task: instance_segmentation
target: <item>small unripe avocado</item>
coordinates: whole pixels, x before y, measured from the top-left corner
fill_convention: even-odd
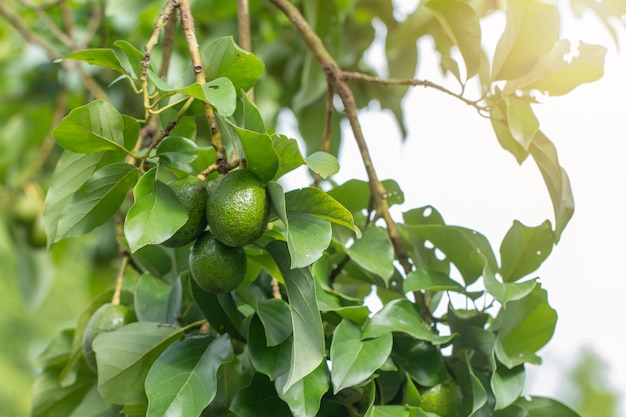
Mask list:
[[[82,350],[85,360],[90,368],[96,372],[97,366],[95,354],[93,347],[93,341],[98,335],[107,332],[111,332],[134,320],[134,316],[130,310],[124,305],[115,305],[110,303],[106,303],[99,307],[90,318],[83,334],[82,345]]]
[[[251,243],[260,237],[267,227],[270,203],[268,193],[264,185],[255,174],[246,169],[238,169],[228,173],[220,180],[210,194],[207,203],[207,220],[212,234],[223,244],[234,247],[242,246]]]
[[[245,253],[242,247],[231,247],[223,244],[219,241],[209,232],[204,232],[195,242],[190,251],[189,266],[191,275],[200,288],[208,292],[219,294],[229,292],[237,288],[242,282],[246,273],[247,261]]]
[[[421,393],[421,398],[420,407],[425,411],[437,414],[442,417],[459,417],[462,404],[462,396],[460,387],[454,379],[449,378],[436,385],[427,389]]]
[[[204,231],[207,225],[206,213],[206,209],[208,194],[208,188],[205,182],[198,178],[193,176],[188,176],[169,182],[168,185],[174,192],[180,203],[187,211],[189,217],[187,222],[173,235],[168,239],[161,244],[168,247],[180,247],[192,242]]]

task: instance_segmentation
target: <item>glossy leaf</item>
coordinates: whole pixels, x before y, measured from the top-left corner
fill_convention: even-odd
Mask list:
[[[124,123],[121,114],[108,102],[101,100],[95,100],[88,104],[74,109],[53,129],[52,134],[59,145],[70,151],[78,153],[90,153],[111,150],[129,152],[125,149],[124,133]]]
[[[181,89],[175,90],[177,92],[188,95],[210,104],[217,110],[219,114],[225,117],[231,116],[234,112],[236,108],[236,91],[232,82],[227,77],[221,77],[212,80],[204,84],[195,83]]]
[[[92,65],[96,65],[109,68],[120,73],[125,73],[119,60],[112,49],[104,48],[96,48],[94,49],[87,49],[79,51],[71,52],[64,57],[64,60],[80,60]]]
[[[248,347],[250,360],[254,368],[258,371],[266,375],[273,381],[279,376],[287,373],[290,366],[290,358],[293,347],[293,343],[291,338],[285,340],[279,344],[275,345],[270,345],[267,340],[265,330],[262,323],[258,317],[258,315],[254,315],[251,319],[248,328]]]
[[[259,373],[255,373],[249,385],[237,392],[231,404],[230,408],[238,417],[293,417],[287,404],[280,399],[272,382],[264,375]]]
[[[496,135],[498,141],[502,148],[510,152],[516,159],[519,164],[525,161],[529,152],[524,146],[524,144],[519,142],[513,135],[509,126],[508,117],[508,109],[506,101],[502,97],[500,93],[493,95],[492,100],[488,100],[491,104],[490,119],[492,127]],[[532,145],[532,139],[529,143]]]
[[[386,333],[376,338],[361,340],[361,328],[349,320],[344,319],[335,329],[330,350],[330,359],[332,363],[331,376],[334,392],[337,393],[345,388],[358,385],[365,381],[379,368],[385,363],[391,353],[392,343],[391,333]]]
[[[149,402],[147,417],[156,417],[176,415],[182,417],[198,417],[202,411],[215,397],[217,389],[217,372],[222,364],[233,360],[234,354],[230,339],[226,334],[216,339],[206,337],[188,338],[170,345],[154,363],[148,373],[145,384]]]
[[[418,268],[410,272],[406,277],[403,283],[403,290],[407,292],[424,290],[431,291],[455,291],[459,292],[465,290],[460,284],[444,274],[436,272],[428,272]]]
[[[553,143],[540,131],[534,140],[530,148],[530,152],[538,167],[542,175],[550,196],[555,214],[554,240],[557,244],[563,231],[573,214],[574,210],[574,202],[573,195],[568,176],[564,169],[560,166],[556,149]]]
[[[431,387],[441,382],[449,376],[445,365],[437,348],[423,341],[417,341],[411,336],[404,334],[396,334],[393,338],[393,349],[390,356],[398,368],[405,372],[415,381],[420,385],[424,387]]]
[[[504,308],[500,310],[492,326],[493,330],[497,330],[495,349],[496,356],[506,366],[511,368],[527,362],[539,365],[540,359],[535,353],[551,339],[556,325],[557,317],[556,311],[548,304],[546,291],[537,286],[530,294],[520,300],[512,301]]]
[[[560,40],[550,53],[542,57],[532,69],[521,77],[507,83],[504,92],[511,92],[519,90],[528,91],[535,90],[553,96],[558,96],[566,94],[581,84],[596,81],[604,75],[604,62],[607,49],[603,46],[587,44],[582,41],[578,47],[578,54],[568,61],[567,57],[571,52],[571,43],[567,40]]]
[[[548,256],[552,250],[554,237],[552,232],[550,223],[547,221],[536,227],[529,227],[516,220],[503,239],[500,249],[501,264],[500,273],[504,282],[513,282],[535,271]]]
[[[329,190],[327,194],[336,200],[352,213],[356,213],[368,208],[369,204],[371,190],[368,183],[365,181],[355,179],[351,179],[340,185]],[[387,201],[390,206],[404,203],[404,194],[395,180],[383,180],[382,183],[387,193]]]
[[[134,301],[135,312],[139,321],[157,322],[171,324],[175,324],[179,314],[182,301],[182,289],[180,280],[176,280],[172,286],[162,279],[150,274],[143,274],[136,283]]]
[[[170,136],[161,141],[156,149],[156,153],[155,156],[159,158],[158,162],[176,166],[182,163],[192,163],[198,156],[198,148],[195,142],[187,138],[175,136]]]
[[[273,142],[268,134],[255,132],[235,126],[235,129],[245,152],[247,167],[250,171],[254,172],[264,184],[274,178],[279,166],[279,161],[273,146]]]
[[[371,318],[365,325],[362,334],[362,338],[375,338],[391,332],[403,332],[408,334],[419,340],[429,341],[436,345],[450,341],[455,336],[437,336],[419,315],[414,305],[409,301],[405,299],[398,299],[390,302],[375,314]]]
[[[284,135],[279,135],[275,134],[271,136],[274,149],[279,159],[279,166],[274,178],[277,179],[289,172],[305,164],[305,161],[300,151],[298,143],[296,139],[290,138]]]
[[[98,170],[76,191],[66,204],[59,218],[55,241],[69,237],[77,236],[87,233],[112,218],[126,196],[127,192],[136,184],[138,176],[138,170],[132,165],[125,163],[113,163]]]
[[[553,399],[537,396],[532,396],[529,398],[520,398],[514,404],[527,412],[528,417],[552,417],[556,416],[561,417],[579,417],[579,415],[568,407]]]
[[[419,409],[410,409],[409,407],[402,405],[374,405],[370,407],[364,417],[427,417],[428,415],[423,411]]]
[[[142,72],[141,63],[143,57],[143,53],[130,43],[124,40],[118,40],[112,43],[120,49],[123,54],[122,58],[120,61],[125,73],[135,80],[139,80]]]
[[[283,387],[284,393],[297,382],[315,370],[324,358],[324,337],[322,322],[316,300],[314,282],[309,270],[305,268],[292,269],[289,252],[284,242],[274,241],[268,247],[280,267],[284,277],[291,310],[291,317],[293,333],[293,349],[291,353],[291,365]]]
[[[373,226],[366,228],[361,238],[356,240],[346,251],[350,258],[354,262],[364,269],[382,277],[387,283],[393,274],[394,270],[393,264],[395,256],[393,246],[386,230],[379,227]]]
[[[504,99],[507,109],[507,118],[508,126],[512,136],[527,153],[532,141],[539,129],[539,122],[533,111],[529,102],[512,95],[506,95]]]
[[[325,152],[318,151],[304,158],[307,165],[312,171],[320,175],[324,179],[325,179],[339,172],[340,166],[337,158],[330,154]]]
[[[482,275],[485,268],[494,271],[498,270],[497,262],[490,245],[486,238],[477,232],[472,230],[456,226],[430,224],[405,226],[401,227],[407,230],[411,236],[430,241],[435,247],[442,251],[451,262],[458,268],[462,275],[465,283],[468,285],[474,282]]]
[[[496,400],[495,409],[498,410],[506,408],[517,400],[522,394],[524,388],[525,376],[525,372],[524,367],[521,365],[510,369],[503,367],[499,367],[493,374],[491,378],[491,389],[494,394]]]
[[[157,179],[158,168],[155,167],[142,176],[136,185],[133,192],[134,198],[134,203],[127,214],[124,226],[124,233],[132,253],[149,244],[158,244],[168,239],[188,221],[188,214],[184,207],[180,204],[173,190]]]
[[[242,49],[235,43],[232,37],[222,37],[211,42],[201,51],[202,61],[205,65],[205,74],[208,80],[212,80],[221,77],[226,77],[230,79],[236,91],[247,91],[254,85],[256,81],[264,72],[264,64],[253,54]]]
[[[281,299],[272,298],[261,300],[257,305],[257,313],[263,324],[268,346],[275,346],[283,342],[292,334],[291,321],[291,312],[288,304]]]
[[[352,214],[342,205],[328,194],[318,188],[308,187],[291,191],[285,194],[285,199],[288,211],[305,213],[334,223],[348,228],[354,231],[359,238],[360,234],[359,229],[355,226]]]
[[[290,387],[284,394],[280,394],[282,390],[284,376],[279,377],[275,383],[280,398],[287,403],[294,416],[313,417],[317,416],[320,408],[320,404],[322,397],[329,389],[329,374],[326,362],[323,361],[315,370]]]
[[[468,79],[477,74],[480,64],[481,44],[481,29],[478,17],[472,6],[461,0],[430,0],[424,4],[436,17],[446,33],[460,52],[464,60]]]
[[[323,253],[328,247],[330,243],[332,235],[332,229],[329,221],[304,213],[291,211],[287,212],[288,224],[287,239],[290,253],[292,254],[291,265],[292,268],[302,268],[311,264],[321,257]]]
[[[521,77],[530,72],[533,67],[540,57],[549,52],[558,38],[560,28],[558,11],[556,5],[538,0],[512,0],[507,3],[506,26],[496,48],[493,59],[492,74],[492,80],[509,80]]]
[[[219,333],[228,333],[232,338],[245,341],[242,321],[244,317],[242,313],[238,311],[231,293],[227,293],[218,295],[205,291],[199,287],[195,280],[189,279],[194,300],[212,327]]]
[[[491,294],[500,304],[505,305],[511,301],[518,300],[528,295],[538,284],[536,278],[520,282],[499,282],[493,274],[485,274],[484,280],[485,288],[489,294]]]
[[[95,338],[93,345],[96,356],[98,371],[98,389],[106,401],[118,404],[133,404],[141,402],[145,398],[144,387],[144,381],[152,364],[166,348],[182,336],[183,329],[173,326],[147,322],[136,322],[122,327],[115,331],[101,334]]]

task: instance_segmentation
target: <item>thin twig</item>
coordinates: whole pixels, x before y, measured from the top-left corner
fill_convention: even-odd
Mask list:
[[[27,26],[20,17],[16,14],[7,6],[5,2],[0,2],[0,15],[3,15],[8,22],[30,43],[40,46],[54,61],[59,59],[63,56],[51,45],[47,41],[40,37]]]
[[[321,40],[302,15],[297,7],[287,0],[271,0],[275,5],[283,12],[298,31],[308,48],[314,56],[325,73],[329,82],[342,101],[345,113],[349,121],[367,173],[370,187],[377,211],[384,220],[387,226],[387,231],[392,242],[399,262],[407,273],[413,268],[404,248],[395,223],[389,212],[389,206],[386,198],[387,192],[378,177],[371,158],[357,114],[357,108],[352,91],[342,76],[342,72],[333,58],[323,44]]]
[[[327,90],[326,95],[326,105],[325,122],[323,134],[322,133],[321,150],[323,152],[329,152],[330,146],[330,138],[332,131],[332,125],[334,110],[333,99],[334,95],[334,91],[332,83],[328,82]],[[315,173],[314,179],[313,186],[318,187],[321,180],[321,176],[319,173]]]
[[[35,11],[35,12],[39,18],[55,37],[65,45],[71,49],[74,43],[71,37],[60,29],[50,18],[43,8],[29,0],[22,0],[22,4],[27,7]]]
[[[125,273],[127,267],[129,263],[130,256],[128,252],[123,251],[121,255],[121,264],[118,273],[114,293],[112,299],[111,304],[115,305],[119,305],[121,300],[121,295]]]
[[[252,47],[251,42],[250,13],[249,8],[249,0],[237,0],[238,31],[238,43],[241,48],[247,51],[251,51]],[[251,87],[247,94],[248,99],[252,102],[254,101],[254,89]]]
[[[206,78],[201,60],[200,52],[195,30],[194,20],[191,11],[189,0],[180,0],[179,5],[179,10],[184,37],[187,43],[191,58],[196,82],[202,84],[206,84]],[[216,163],[220,174],[225,174],[230,169],[226,158],[224,146],[222,142],[221,134],[218,128],[216,118],[211,104],[203,101],[206,120],[209,125],[211,137],[211,143],[216,152]]]

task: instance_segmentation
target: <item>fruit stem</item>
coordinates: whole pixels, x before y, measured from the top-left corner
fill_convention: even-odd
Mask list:
[[[206,78],[201,60],[199,45],[197,40],[195,28],[189,0],[179,0],[179,10],[183,32],[190,54],[196,81],[200,84],[206,84]],[[216,118],[211,104],[207,102],[203,102],[204,106],[205,116],[210,127],[211,143],[216,152],[216,163],[221,174],[227,173],[229,168],[225,153],[225,149],[221,138],[221,134],[218,128]]]
[[[125,275],[125,271],[128,265],[130,259],[130,255],[124,250],[121,255],[121,263],[116,280],[116,284],[113,296],[111,302],[111,304],[115,305],[119,305],[121,301],[121,293],[123,284],[123,280]]]

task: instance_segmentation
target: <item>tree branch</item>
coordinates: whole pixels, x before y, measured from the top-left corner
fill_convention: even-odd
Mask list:
[[[403,267],[407,274],[412,268],[411,264],[402,243],[395,223],[391,217],[387,200],[387,192],[378,177],[371,158],[357,114],[357,108],[352,91],[343,78],[341,70],[318,36],[302,15],[297,7],[292,4],[287,0],[272,0],[276,7],[283,12],[298,31],[310,51],[314,56],[325,73],[329,84],[338,95],[343,103],[346,116],[349,121],[367,173],[371,192],[377,211],[386,223],[389,236],[393,244],[398,260]]]
[[[197,42],[193,17],[191,13],[190,0],[180,0],[179,5],[179,9],[184,36],[190,53],[196,81],[201,84],[206,84],[206,79],[201,60],[198,41]],[[210,103],[203,102],[206,118],[210,128],[211,138],[211,143],[216,151],[216,163],[221,174],[225,174],[230,169],[227,160],[225,153],[225,149],[221,139],[221,135],[219,130],[213,108]]]

